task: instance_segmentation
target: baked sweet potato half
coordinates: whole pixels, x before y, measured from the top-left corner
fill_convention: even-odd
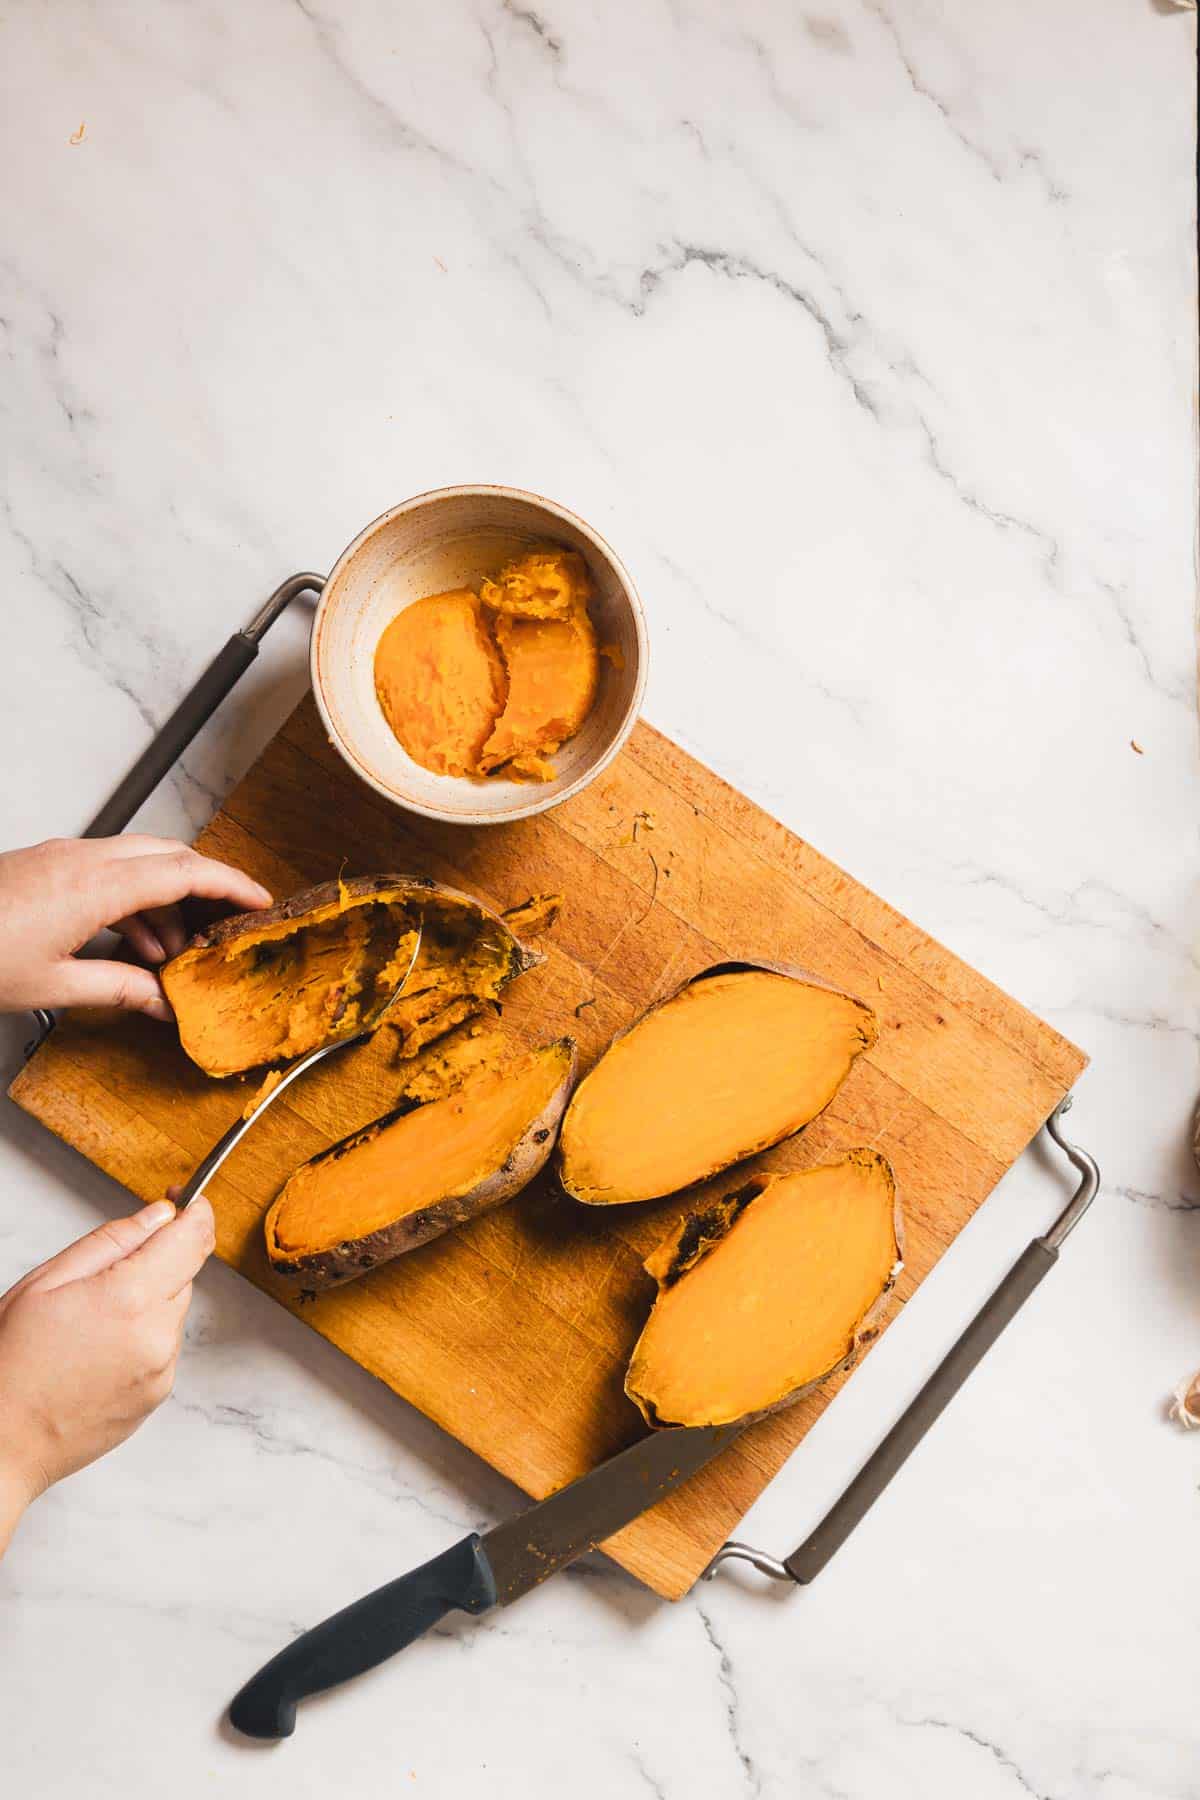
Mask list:
[[[265,1223],[266,1247],[272,1266],[317,1290],[345,1282],[510,1199],[531,1181],[547,1162],[574,1077],[577,1048],[566,1037],[496,1067],[474,1072],[449,1094],[423,1103],[409,1101],[306,1163],[292,1175],[269,1210]]]
[[[882,1154],[859,1148],[836,1162],[793,1174],[759,1177],[687,1221],[645,1263],[660,1292],[629,1364],[624,1387],[651,1425],[725,1424],[760,1416],[791,1404],[818,1383],[850,1363],[879,1329],[886,1303],[902,1264],[902,1225],[893,1172]]]
[[[184,1051],[208,1074],[220,1077],[301,1055],[320,1044],[353,1034],[384,1001],[407,967],[413,930],[422,925],[421,951],[405,991],[388,1014],[407,1052],[481,1008],[509,981],[542,959],[519,942],[504,920],[467,895],[433,882],[385,874],[327,883],[296,894],[268,909],[224,919],[200,934],[161,970],[164,990],[174,1010]]]
[[[564,1121],[559,1148],[560,1179],[568,1194],[590,1205],[611,1205],[659,1198],[702,1180],[786,1138],[812,1121],[832,1099],[860,1053],[874,1044],[878,1029],[869,1007],[807,973],[774,966],[727,962],[703,972],[647,1013],[614,1041],[577,1089]]]

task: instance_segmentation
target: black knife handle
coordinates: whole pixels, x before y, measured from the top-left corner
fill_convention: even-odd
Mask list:
[[[963,1332],[912,1402],[837,1501],[806,1540],[783,1563],[794,1581],[803,1584],[813,1580],[866,1514],[989,1349],[1057,1260],[1058,1250],[1041,1238],[1033,1240]]]
[[[393,1656],[455,1609],[478,1615],[497,1602],[496,1586],[478,1534],[472,1534],[427,1563],[367,1595],[301,1635],[263,1667],[239,1692],[229,1707],[229,1720],[237,1730],[253,1738],[276,1739],[292,1735],[298,1701],[348,1680]]]

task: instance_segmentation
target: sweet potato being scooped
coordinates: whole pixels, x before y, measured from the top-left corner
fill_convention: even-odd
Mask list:
[[[579,1086],[564,1121],[559,1150],[561,1180],[567,1192],[589,1205],[617,1204],[662,1197],[705,1178],[788,1137],[812,1121],[832,1099],[860,1053],[876,1041],[874,1014],[861,1002],[800,971],[731,962],[704,972],[646,1014],[615,1041]]]
[[[421,1103],[408,1102],[309,1161],[293,1174],[266,1215],[265,1232],[269,1261],[281,1272],[302,1277],[307,1287],[321,1289],[347,1281],[510,1199],[534,1178],[549,1156],[574,1075],[576,1058],[574,1041],[565,1038],[495,1067],[473,1072],[446,1096]]]
[[[902,1265],[902,1227],[892,1168],[879,1153],[859,1148],[840,1161],[794,1174],[759,1177],[688,1221],[644,1265],[659,1283],[659,1295],[630,1362],[624,1387],[650,1424],[657,1425],[725,1424],[758,1416],[789,1405],[814,1385],[848,1364],[878,1331],[886,1301]]]
[[[321,884],[265,910],[224,919],[197,936],[161,970],[164,990],[175,1012],[183,1049],[209,1075],[223,1076],[297,1056],[322,1043],[353,1034],[384,1000],[406,967],[415,925],[422,925],[422,948],[405,990],[387,1016],[400,1032],[406,1051],[447,1029],[496,995],[503,985],[542,959],[519,942],[505,922],[470,897],[436,883],[387,874]]]

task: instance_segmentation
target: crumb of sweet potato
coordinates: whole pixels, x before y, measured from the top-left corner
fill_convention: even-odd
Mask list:
[[[502,916],[505,922],[517,937],[537,936],[548,930],[556,923],[563,907],[563,895],[552,893],[531,896],[526,900],[503,911]]]
[[[253,1093],[243,1109],[242,1118],[248,1120],[259,1106],[278,1085],[282,1079],[284,1070],[274,1069],[268,1072]]]

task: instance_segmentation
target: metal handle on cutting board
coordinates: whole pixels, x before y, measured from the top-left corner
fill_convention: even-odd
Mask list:
[[[1045,1236],[1033,1239],[866,1462],[811,1534],[783,1561],[735,1540],[725,1544],[705,1570],[709,1579],[723,1563],[743,1560],[771,1578],[803,1585],[813,1580],[855,1529],[1009,1323],[1057,1261],[1059,1248],[1094,1199],[1101,1179],[1094,1158],[1062,1136],[1060,1120],[1073,1101],[1068,1094],[1046,1121],[1046,1130],[1082,1177],[1070,1202]]]
[[[162,727],[81,835],[88,839],[118,834],[152,793],[257,656],[263,634],[301,592],[322,590],[324,577],[307,571],[291,576],[276,589],[246,628],[232,635]]]
[[[1073,1102],[1067,1094],[1047,1120],[1046,1130],[1082,1176],[1074,1196],[1049,1232],[1031,1242],[861,1470],[807,1539],[784,1561],[735,1540],[723,1545],[704,1573],[709,1579],[725,1561],[745,1561],[772,1578],[802,1584],[812,1580],[855,1528],[1004,1329],[1057,1260],[1058,1248],[1093,1201],[1101,1178],[1093,1157],[1064,1138],[1059,1123]],[[257,656],[260,639],[296,596],[305,591],[321,592],[326,578],[306,571],[281,582],[248,626],[230,638],[82,834],[85,838],[112,835],[124,828]],[[25,1050],[30,1056],[55,1026],[54,1013],[34,1008],[37,1035]]]
[[[156,788],[256,658],[263,635],[297,596],[307,591],[320,593],[326,578],[312,572],[300,572],[281,582],[245,628],[231,636],[157,733],[112,794],[80,835],[86,839],[118,835]],[[37,1033],[24,1049],[27,1059],[46,1039],[55,1026],[55,1014],[46,1008],[31,1009]]]

